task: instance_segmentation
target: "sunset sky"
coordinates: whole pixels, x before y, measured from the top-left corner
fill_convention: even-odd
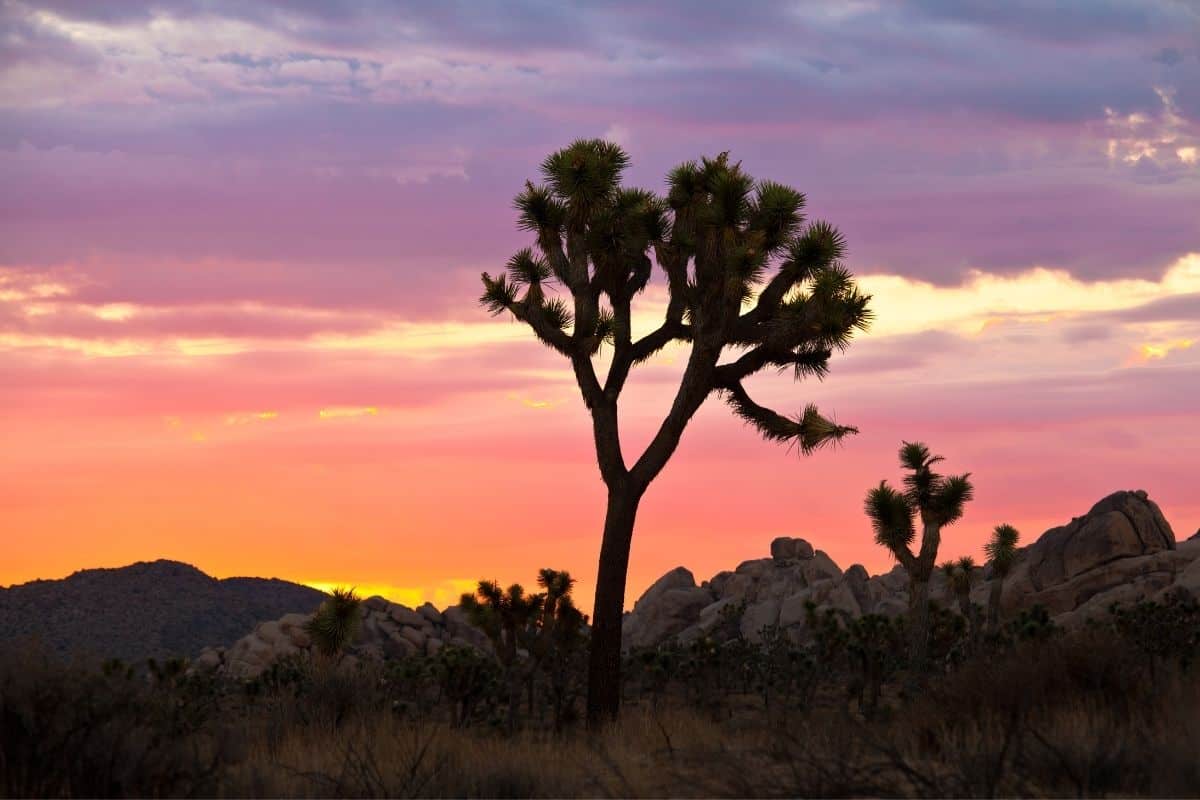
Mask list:
[[[477,304],[480,271],[496,271],[529,237],[516,229],[511,200],[547,153],[580,137],[608,137],[632,155],[627,183],[662,191],[666,172],[680,161],[729,150],[751,174],[791,184],[807,194],[809,215],[833,221],[849,239],[849,265],[873,297],[876,321],[818,384],[769,375],[755,379],[756,398],[791,413],[812,402],[863,432],[838,449],[805,457],[762,441],[713,397],[644,501],[634,541],[628,603],[661,573],[682,563],[702,578],[765,554],[773,536],[803,535],[845,567],[891,568],[860,508],[866,489],[897,474],[899,441],[922,439],[977,482],[977,499],[943,541],[944,555],[976,554],[994,524],[1011,521],[1030,540],[1117,489],[1146,488],[1183,539],[1200,524],[1200,6],[1186,0],[653,3],[477,2],[0,2],[0,586],[158,557],[187,561],[212,574],[272,576],[445,605],[480,576],[531,583],[538,567],[569,568],[589,606],[604,505],[588,420],[567,365],[511,320],[490,318]],[[683,350],[669,348],[635,375],[622,407],[626,451],[644,443],[669,405]],[[648,327],[665,302],[658,275],[638,321]]]

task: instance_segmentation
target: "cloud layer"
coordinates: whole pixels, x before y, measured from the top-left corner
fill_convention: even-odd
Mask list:
[[[1200,521],[1200,506],[1184,480],[1200,460],[1200,438],[1192,432],[1200,365],[1200,10],[1173,0],[1044,3],[908,2],[640,4],[617,2],[581,8],[543,2],[493,4],[32,2],[0,2],[0,382],[0,435],[16,455],[0,467],[0,507],[23,536],[0,574],[0,584],[160,554],[188,558],[217,573],[277,572],[315,583],[357,582],[437,595],[469,575],[529,579],[539,565],[569,566],[589,583],[602,504],[585,418],[567,370],[514,324],[488,320],[474,305],[478,272],[496,268],[525,240],[514,225],[510,199],[546,153],[581,135],[617,138],[634,156],[630,182],[661,189],[665,171],[681,160],[729,149],[752,173],[793,184],[849,237],[852,266],[874,297],[879,322],[815,387],[764,379],[755,391],[785,411],[814,399],[864,430],[846,449],[801,462],[758,441],[713,401],[645,505],[630,592],[681,561],[703,574],[755,554],[774,533],[808,534],[840,560],[886,568],[857,510],[865,485],[891,474],[900,438],[925,438],[980,481],[980,501],[947,546],[973,553],[991,525],[1007,519],[1035,534],[1115,488],[1147,487],[1186,536]],[[641,372],[624,409],[629,444],[646,439],[669,400],[680,354],[668,350]],[[661,291],[646,294],[647,319],[661,306]],[[736,495],[745,505],[695,500]]]

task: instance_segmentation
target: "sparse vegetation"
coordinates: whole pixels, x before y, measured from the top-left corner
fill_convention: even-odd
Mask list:
[[[544,592],[529,594],[519,583],[502,590],[496,581],[479,581],[475,594],[463,594],[460,604],[468,616],[490,639],[497,663],[504,675],[508,693],[507,727],[510,733],[518,728],[523,693],[527,700],[527,715],[545,719],[545,707],[537,703],[539,692],[547,701],[557,731],[573,717],[575,700],[580,692],[579,663],[586,651],[587,638],[586,617],[575,607],[571,593],[575,581],[565,570],[541,569],[538,576],[538,584]]]
[[[623,716],[599,736],[584,736],[580,726],[546,713],[525,714],[517,731],[508,728],[508,686],[498,663],[471,650],[447,647],[436,655],[328,672],[294,659],[247,683],[189,674],[182,662],[64,666],[38,654],[6,652],[0,660],[0,794],[7,797],[128,796],[968,796],[1194,796],[1200,788],[1194,744],[1200,734],[1200,686],[1193,673],[1200,632],[1200,607],[1178,598],[1116,610],[1109,620],[1068,634],[1038,622],[1037,612],[1015,620],[978,655],[954,658],[954,644],[967,634],[958,614],[933,608],[929,679],[920,695],[904,696],[901,679],[907,665],[904,621],[870,616],[851,621],[814,611],[807,642],[774,634],[756,645],[736,637],[720,643],[710,639],[629,655]],[[535,709],[550,710],[554,695],[534,692]],[[571,668],[581,682],[586,667],[580,658]]]

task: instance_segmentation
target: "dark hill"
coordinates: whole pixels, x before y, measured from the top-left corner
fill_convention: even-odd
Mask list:
[[[119,568],[82,570],[60,580],[40,580],[0,590],[0,649],[35,640],[58,655],[138,660],[150,657],[194,656],[206,645],[230,645],[258,623],[295,612],[307,613],[315,609],[325,595],[314,589],[278,579],[246,578],[216,579],[188,564],[160,559]]]

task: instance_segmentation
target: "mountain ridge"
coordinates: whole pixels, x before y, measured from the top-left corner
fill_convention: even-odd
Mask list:
[[[65,658],[119,658],[130,662],[147,658],[194,657],[205,645],[233,642],[256,624],[292,612],[311,613],[326,595],[316,589],[280,579],[243,576],[216,579],[193,565],[168,559],[155,559],[117,567],[85,568],[59,579],[40,579],[0,589],[0,647],[36,643],[52,654]]]

